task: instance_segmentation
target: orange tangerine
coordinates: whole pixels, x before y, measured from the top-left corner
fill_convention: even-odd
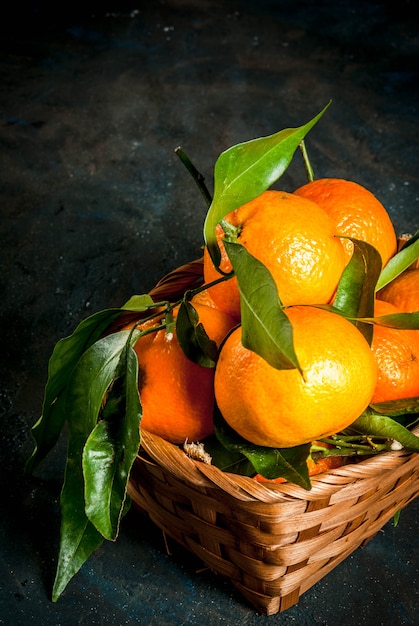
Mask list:
[[[253,200],[228,214],[224,219],[237,228],[238,240],[249,252],[266,266],[275,281],[281,301],[286,305],[297,304],[316,304],[329,302],[333,295],[345,265],[345,255],[341,241],[335,235],[334,223],[318,205],[311,201],[286,192],[270,190],[263,193]],[[221,283],[214,288],[212,296],[219,306],[230,313],[236,319],[240,317],[240,298],[236,278]],[[204,251],[204,274],[205,282],[209,282],[220,276],[213,264],[208,251]],[[221,268],[224,272],[231,270],[231,265],[222,243],[223,231],[219,225],[216,232],[222,257]]]
[[[285,309],[293,327],[294,347],[302,372],[295,369],[278,370],[254,352],[244,347],[241,341],[241,327],[231,332],[221,349],[214,380],[216,401],[225,421],[240,435],[254,444],[273,447],[292,447],[328,436],[349,426],[368,406],[376,385],[377,367],[369,345],[357,328],[340,315],[319,308],[308,306],[296,306]]]
[[[295,191],[296,195],[309,199],[317,203],[333,220],[338,235],[350,237],[365,241],[375,247],[381,255],[383,267],[397,250],[397,237],[389,215],[382,203],[366,188],[357,183],[343,179],[329,178],[323,178],[308,183]],[[352,256],[353,246],[352,241],[342,239],[348,262]]]
[[[167,333],[165,328],[142,336],[136,343],[134,347],[137,355],[139,367],[139,392],[143,413],[140,427],[173,443],[182,443],[186,440],[195,441],[205,438],[213,432],[214,388],[214,369],[198,365],[185,355],[177,340],[176,333]],[[209,337],[219,345],[234,323],[228,316],[216,309],[196,302],[194,306]],[[162,317],[144,322],[139,328],[144,329],[153,328],[162,321]]]

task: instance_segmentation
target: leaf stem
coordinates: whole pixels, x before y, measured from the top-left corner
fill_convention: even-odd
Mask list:
[[[309,183],[314,181],[314,172],[310,162],[304,139],[300,142],[299,146],[303,159],[305,169]]]
[[[212,198],[210,193],[205,183],[205,179],[203,175],[198,171],[189,158],[180,146],[175,149],[175,152],[187,169],[188,170],[199,189],[206,202],[208,208],[212,202]]]
[[[334,447],[326,448],[321,445],[313,444],[311,447],[311,455],[314,460],[331,456],[351,456],[374,455],[378,453],[392,450],[393,440],[388,438],[376,438],[369,436],[344,436],[336,435],[329,438],[324,438],[319,441]]]
[[[230,279],[234,276],[234,270],[229,273],[225,273],[218,278],[213,281],[209,283],[205,283],[198,287],[190,290],[186,290],[183,299],[190,300],[196,295],[218,284]],[[182,300],[181,300],[178,301],[179,305]]]

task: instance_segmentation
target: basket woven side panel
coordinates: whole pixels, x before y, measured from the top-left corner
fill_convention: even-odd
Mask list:
[[[372,538],[389,519],[418,495],[419,455],[399,452],[385,454],[326,473],[312,480],[313,487],[309,492],[290,484],[279,485],[274,487],[259,484],[248,478],[224,473],[212,466],[191,460],[178,448],[148,433],[143,433],[141,450],[133,469],[128,491],[134,502],[141,509],[168,535],[197,556],[216,573],[228,577],[255,608],[264,614],[273,614],[288,608],[297,602],[300,596],[357,548]]]

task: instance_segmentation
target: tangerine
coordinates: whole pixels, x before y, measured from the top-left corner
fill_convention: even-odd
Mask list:
[[[271,190],[263,193],[254,199],[228,214],[224,219],[237,228],[238,240],[248,251],[268,268],[276,284],[281,301],[286,305],[299,304],[316,304],[329,302],[335,291],[345,265],[345,256],[341,241],[335,236],[333,222],[319,206],[311,201],[286,192]],[[236,279],[234,278],[218,284],[213,292],[213,298],[218,305],[236,318],[240,318],[240,297]],[[204,252],[204,274],[205,282],[209,282],[219,275],[206,248]],[[223,231],[219,225],[216,232],[222,259],[220,267],[225,272],[231,271],[231,265],[222,243]]]
[[[419,396],[419,331],[405,329],[401,330],[375,324],[371,349],[378,366],[378,376],[375,390],[370,402],[377,403]],[[375,300],[374,313],[376,317],[400,313],[400,309],[385,301]]]
[[[175,333],[168,333],[164,328],[140,337],[133,347],[138,357],[139,370],[138,385],[143,414],[141,422],[141,428],[159,436],[172,443],[183,443],[186,439],[193,441],[202,439],[213,433],[214,387],[213,389],[214,368],[204,367],[194,362],[187,357],[180,346]],[[219,346],[226,334],[234,323],[228,316],[214,308],[196,302],[194,306],[208,335]],[[143,330],[153,328],[163,320],[164,315],[156,319],[149,320],[138,326]],[[176,308],[173,313],[176,318]]]
[[[308,183],[294,191],[296,195],[309,199],[317,203],[331,218],[334,222],[337,234],[346,237],[352,237],[367,242],[376,248],[380,254],[384,266],[397,250],[397,237],[389,215],[382,203],[365,187],[355,182],[336,178],[323,178]],[[342,241],[348,261],[350,260],[353,250],[353,244],[350,240],[344,239]]]
[[[380,290],[377,294],[377,299],[388,302],[396,306],[402,312],[419,312],[419,268],[406,270]]]
[[[221,348],[215,374],[215,397],[220,411],[227,423],[243,437],[254,444],[273,447],[292,447],[331,435],[349,426],[368,406],[375,388],[377,375],[376,364],[368,343],[358,329],[350,322],[341,316],[323,309],[307,306],[295,306],[285,310],[293,328],[294,347],[302,373],[297,369],[276,369],[254,352],[244,347],[241,341],[241,328],[232,331]]]
[[[215,301],[213,296],[214,290],[217,285],[211,285],[204,289],[194,294],[190,301],[192,305],[200,304],[216,309],[220,311],[230,319],[233,325],[237,325],[237,320],[232,318],[226,311],[222,310],[219,306]],[[207,285],[204,283],[204,288]]]

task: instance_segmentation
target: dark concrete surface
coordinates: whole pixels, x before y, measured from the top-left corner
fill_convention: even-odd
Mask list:
[[[229,626],[267,624],[310,626],[340,624],[409,625],[418,624],[418,499],[403,512],[397,528],[390,523],[365,548],[358,551],[303,596],[298,605],[277,616],[259,617],[226,582],[207,571],[196,573],[201,565],[174,546],[168,556],[160,532],[132,511],[124,521],[118,542],[105,544],[90,559],[55,605],[49,599],[57,552],[59,525],[59,496],[66,443],[62,440],[33,478],[23,477],[23,465],[31,449],[29,429],[40,413],[49,357],[56,341],[70,332],[82,317],[101,309],[122,304],[134,293],[145,293],[165,272],[200,255],[205,206],[197,189],[173,152],[181,144],[212,185],[212,168],[219,153],[234,143],[307,122],[332,98],[334,103],[307,141],[316,175],[347,177],[369,187],[385,204],[399,233],[419,228],[419,74],[419,28],[412,1],[224,1],[168,0],[155,2],[62,4],[34,3],[2,7],[0,30],[1,335],[0,442],[1,475],[0,574],[0,624],[13,625],[225,624]],[[306,180],[298,156],[279,185],[290,191]]]

